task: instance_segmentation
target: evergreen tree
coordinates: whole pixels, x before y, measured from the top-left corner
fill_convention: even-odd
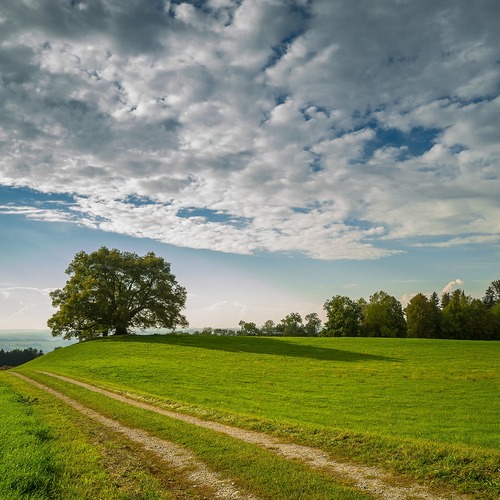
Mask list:
[[[441,296],[441,303],[440,301],[441,310],[444,310],[447,306],[449,303],[451,299],[451,296],[449,292],[443,292]]]
[[[483,303],[487,308],[491,308],[500,302],[500,280],[495,280],[489,285],[487,289],[483,298]]]

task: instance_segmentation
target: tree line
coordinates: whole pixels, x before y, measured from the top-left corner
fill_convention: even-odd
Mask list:
[[[474,298],[465,294],[463,290],[457,289],[451,293],[445,292],[440,297],[434,292],[428,297],[421,293],[416,294],[404,309],[396,298],[383,291],[376,292],[367,301],[363,298],[356,301],[347,296],[337,295],[326,301],[323,307],[327,318],[323,325],[316,313],[305,315],[305,322],[299,313],[291,313],[276,324],[271,320],[266,321],[259,329],[254,322],[240,321],[240,330],[232,333],[241,335],[288,336],[361,337],[394,337],[433,338],[475,340],[500,340],[500,279],[491,283],[482,299]],[[201,333],[210,334],[231,334],[230,330],[218,330],[204,329]]]
[[[47,323],[54,336],[61,335],[66,339],[75,338],[82,340],[103,336],[131,334],[134,329],[159,328],[175,329],[190,326],[183,314],[187,293],[184,287],[180,286],[170,269],[170,263],[150,252],[143,256],[102,247],[91,254],[82,251],[76,254],[66,271],[69,277],[64,288],[51,291],[52,304],[56,311]],[[490,284],[482,300],[468,296],[461,290],[442,294],[440,298],[435,292],[429,297],[421,293],[414,296],[405,309],[396,298],[383,291],[376,292],[367,301],[362,298],[356,301],[347,296],[336,295],[324,303],[327,320],[323,325],[317,313],[306,314],[304,320],[298,312],[290,313],[278,323],[268,319],[260,328],[253,322],[239,321],[240,330],[206,328],[198,333],[216,335],[312,336],[339,337],[343,336],[448,338],[455,339],[500,339],[500,279]]]
[[[31,347],[22,350],[16,349],[9,351],[0,350],[0,366],[18,366],[38,357],[43,355],[42,351]]]

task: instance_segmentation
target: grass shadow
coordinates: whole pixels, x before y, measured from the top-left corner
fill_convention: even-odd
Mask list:
[[[349,351],[341,349],[309,345],[294,342],[285,338],[238,336],[219,337],[215,336],[193,335],[135,335],[123,337],[114,337],[109,340],[116,341],[168,344],[172,345],[230,352],[242,352],[277,356],[306,358],[327,361],[357,362],[368,361],[400,361],[400,359],[371,354]]]

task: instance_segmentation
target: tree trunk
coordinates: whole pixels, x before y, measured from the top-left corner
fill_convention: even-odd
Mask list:
[[[127,330],[126,326],[120,325],[121,326],[116,326],[114,335],[125,335],[128,333]]]

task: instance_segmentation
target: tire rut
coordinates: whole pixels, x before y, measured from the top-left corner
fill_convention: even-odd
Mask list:
[[[155,454],[161,459],[177,469],[183,471],[190,482],[198,486],[207,487],[213,491],[213,498],[228,500],[257,500],[254,496],[242,493],[236,489],[230,480],[225,479],[219,474],[209,469],[204,463],[199,461],[186,449],[174,443],[157,438],[140,429],[128,427],[89,408],[72,399],[60,392],[18,373],[12,372],[16,376],[37,387],[51,394],[89,418],[114,431],[123,434],[130,440],[141,445],[145,449]]]
[[[395,479],[392,475],[378,468],[342,462],[334,460],[323,450],[301,445],[286,443],[264,433],[239,428],[164,409],[138,400],[67,377],[47,372],[39,371],[39,373],[53,377],[74,384],[117,400],[140,408],[150,410],[168,417],[226,434],[231,437],[265,448],[285,458],[299,461],[313,468],[331,472],[336,476],[344,480],[351,482],[353,486],[378,498],[385,500],[402,500],[406,499],[439,500],[457,499],[466,500],[468,496],[455,493],[444,496],[437,495],[429,491],[425,486],[414,483],[402,486],[393,484]]]

